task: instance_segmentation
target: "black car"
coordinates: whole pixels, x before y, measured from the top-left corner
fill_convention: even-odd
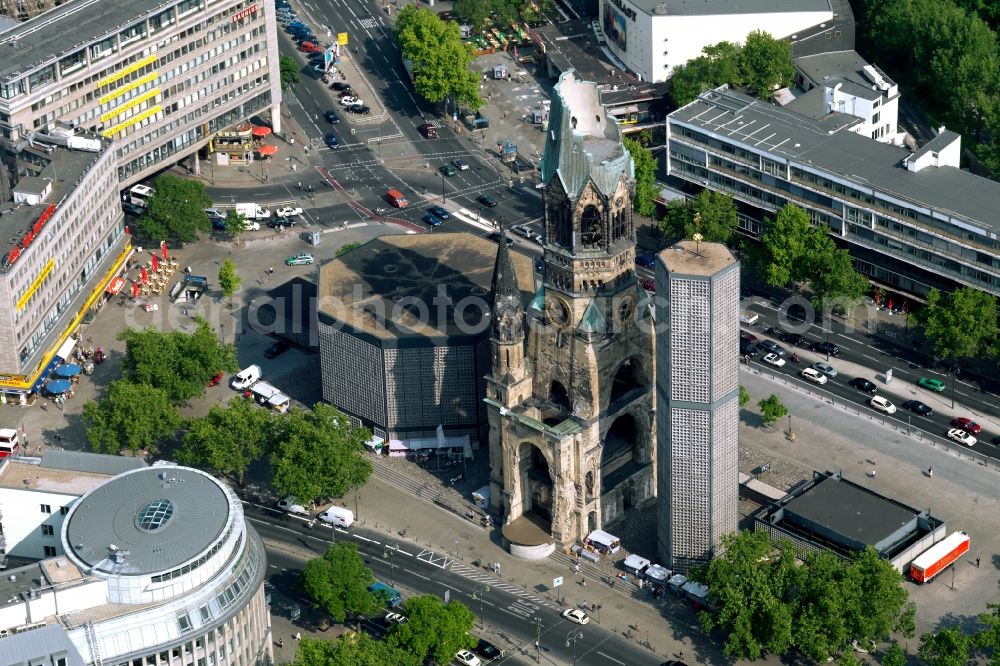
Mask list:
[[[146,208],[132,203],[123,201],[121,206],[124,213],[135,217],[141,217],[146,214]]]
[[[476,654],[484,659],[492,661],[493,660],[504,656],[505,652],[486,640],[480,639],[475,649]]]
[[[273,359],[291,348],[291,343],[286,339],[282,338],[277,340],[269,347],[264,352],[264,357],[268,359]]]
[[[785,356],[787,352],[785,349],[776,343],[770,340],[765,340],[759,343],[758,342],[758,347],[779,356]]]
[[[325,143],[329,148],[334,149],[338,148],[339,142],[336,136],[332,133],[326,133],[324,139]]]
[[[337,81],[331,84],[331,88],[336,91],[348,91],[352,90],[352,85],[346,82]]]
[[[802,346],[805,341],[802,335],[796,333],[784,332],[778,337],[784,342],[792,346]]]
[[[651,254],[645,253],[639,253],[636,257],[635,262],[637,265],[648,268],[653,268],[655,265],[655,256]]]
[[[933,409],[929,406],[922,402],[917,400],[908,400],[902,404],[902,407],[920,416],[928,417],[933,414]]]
[[[869,380],[858,377],[849,381],[849,385],[863,392],[870,394],[875,394],[877,391],[877,386]]]
[[[742,356],[754,357],[758,355],[758,350],[752,343],[744,342],[740,342],[740,352]]]
[[[362,115],[366,115],[370,114],[370,107],[363,105],[353,105],[351,106],[347,106],[345,110],[350,113]]]
[[[477,197],[477,201],[483,205],[490,208],[497,206],[498,204],[497,200],[493,197],[489,195],[482,195]]]
[[[287,227],[291,227],[295,225],[295,219],[290,217],[286,218],[280,217],[276,217],[271,219],[267,222],[267,226],[271,228]]]
[[[501,237],[500,232],[492,232],[486,237],[490,240],[499,244]],[[508,247],[512,246],[514,244],[514,240],[508,236],[509,237],[505,237],[506,243]]]
[[[336,112],[332,110],[327,110],[324,114],[326,121],[331,124],[338,124],[340,121],[340,119]]]
[[[826,354],[832,356],[837,356],[840,352],[840,348],[835,344],[828,342],[817,342],[812,345],[811,348],[814,352]]]

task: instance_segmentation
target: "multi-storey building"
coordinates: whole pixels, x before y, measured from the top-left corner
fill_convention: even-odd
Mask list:
[[[739,359],[738,348],[740,284],[739,264],[723,244],[682,241],[659,254],[655,276],[664,299],[657,303],[657,321],[656,366],[658,469],[658,554],[668,568],[682,572],[710,558],[723,535],[737,530],[739,493],[738,466],[739,390]]]
[[[256,113],[269,111],[273,130],[280,131],[280,85],[274,4],[249,0],[118,0],[110,6],[106,0],[72,0],[0,34],[0,136],[16,143],[25,140],[32,131],[47,131],[57,122],[91,130],[113,140],[118,179],[122,188],[161,170],[205,145],[213,134]]]
[[[140,664],[155,666],[273,664],[270,618],[265,598],[266,557],[261,539],[245,519],[239,497],[229,488],[205,472],[168,463],[126,471],[94,487],[69,506],[59,533],[42,532],[57,548],[57,555],[6,572],[0,585],[3,601],[0,605],[0,663],[93,664]]]
[[[708,188],[732,195],[741,206],[741,230],[756,238],[761,232],[762,219],[791,202],[807,210],[814,224],[823,225],[854,256],[856,267],[873,281],[892,289],[923,297],[932,287],[947,290],[966,285],[1000,297],[1000,227],[995,216],[1000,208],[1000,183],[960,170],[960,136],[945,129],[915,153],[853,132],[841,113],[830,119],[813,118],[722,88],[704,93],[696,100],[671,114],[667,120],[668,173],[696,188]]]
[[[36,134],[31,142],[23,141],[14,145],[0,141],[0,237],[9,239],[0,251],[0,324],[6,343],[0,347],[0,401],[23,403],[31,392],[38,390],[50,366],[69,355],[75,343],[70,337],[89,310],[104,297],[107,289],[123,270],[133,250],[123,226],[123,214],[118,201],[117,176],[113,148],[109,140],[58,131],[58,127],[48,135]]]

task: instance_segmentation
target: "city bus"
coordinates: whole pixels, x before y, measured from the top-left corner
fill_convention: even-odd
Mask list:
[[[0,430],[0,459],[19,455],[21,451],[19,443],[19,439],[18,430],[6,428]]]
[[[145,185],[137,184],[130,188],[123,197],[123,201],[144,208],[148,206],[149,199],[156,191],[152,188]]]

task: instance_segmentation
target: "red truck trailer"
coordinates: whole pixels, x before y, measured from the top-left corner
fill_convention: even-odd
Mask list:
[[[954,532],[917,557],[911,564],[910,575],[915,582],[924,583],[929,581],[964,554],[970,550],[970,538],[966,532]]]

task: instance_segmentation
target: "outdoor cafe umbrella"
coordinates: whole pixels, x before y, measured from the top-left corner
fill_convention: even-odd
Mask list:
[[[133,298],[137,298],[140,294],[140,290],[138,284],[133,279],[132,284],[132,296]]]
[[[262,138],[268,136],[273,132],[270,128],[263,126],[256,126],[252,131],[252,135],[255,137]]]
[[[277,146],[268,144],[264,144],[266,145],[261,145],[258,149],[258,153],[263,156],[271,156],[276,154],[278,150]]]
[[[155,272],[159,272],[159,259],[156,254],[152,254],[151,258],[152,266],[152,270]]]
[[[162,258],[165,261],[169,259],[169,257],[167,249],[167,245],[165,240],[161,240],[160,247]]]
[[[54,374],[61,378],[71,378],[81,373],[81,367],[76,364],[65,364],[56,368]]]
[[[143,285],[145,285],[149,282],[147,269],[144,267],[142,267],[140,272],[141,276],[141,281]]]
[[[70,380],[60,379],[48,381],[45,385],[46,391],[54,395],[60,395],[67,392],[71,389],[71,384]]]

